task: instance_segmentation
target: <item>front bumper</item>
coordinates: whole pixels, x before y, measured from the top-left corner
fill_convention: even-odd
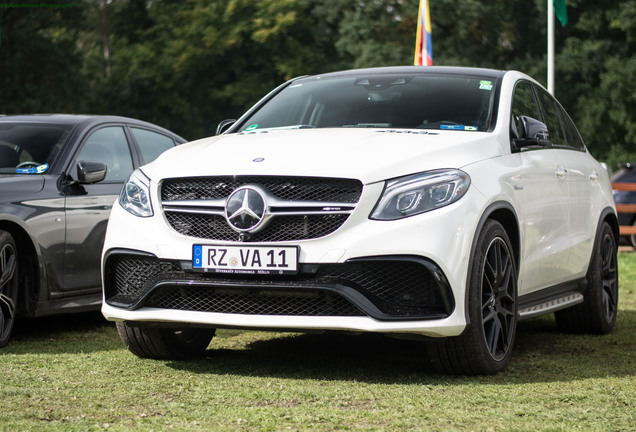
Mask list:
[[[448,281],[436,265],[422,258],[404,256],[359,258],[339,264],[302,264],[299,274],[291,276],[230,275],[193,271],[189,262],[162,260],[149,255],[113,250],[105,258],[104,286],[106,304],[116,307],[135,311],[144,307],[214,313],[231,313],[251,315],[298,316],[368,316],[381,321],[412,319],[440,319],[448,317],[454,309],[454,302]]]
[[[478,214],[471,210],[483,206],[479,193],[469,193],[460,201],[445,208],[397,221],[375,221],[367,219],[382,189],[382,185],[371,185],[353,213],[339,230],[323,238],[284,243],[285,246],[298,246],[300,271],[297,275],[266,276],[222,275],[192,271],[192,245],[213,242],[184,236],[169,228],[161,212],[150,218],[136,218],[117,206],[113,206],[104,248],[103,266],[104,300],[102,310],[107,319],[118,321],[138,321],[219,327],[297,330],[302,331],[333,330],[395,333],[414,333],[430,336],[452,336],[460,334],[466,326],[464,294],[469,257]]]

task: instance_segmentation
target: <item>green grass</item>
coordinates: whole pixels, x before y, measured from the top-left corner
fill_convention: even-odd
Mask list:
[[[105,322],[98,313],[19,322],[15,339],[0,354],[0,431],[31,431],[52,430],[71,431],[130,430],[153,431],[179,430],[192,431],[399,431],[636,431],[636,253],[620,253],[620,311],[614,332],[604,336],[559,334],[551,316],[520,323],[515,354],[508,370],[493,377],[456,377],[434,374],[426,365],[421,343],[368,336],[312,335],[228,331],[219,331],[206,358],[183,362],[139,360],[123,348],[112,323]]]

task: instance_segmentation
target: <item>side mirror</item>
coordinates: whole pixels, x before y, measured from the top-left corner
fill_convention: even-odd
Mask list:
[[[550,147],[548,127],[542,122],[529,116],[521,116],[518,121],[517,127],[519,134],[519,138],[513,139],[513,150],[519,151],[523,148]]]
[[[105,179],[107,172],[107,166],[104,164],[99,162],[79,161],[77,167],[77,175],[78,183],[83,184],[91,184],[99,182]]]
[[[216,135],[218,135],[222,134],[228,130],[231,126],[235,124],[236,120],[237,119],[226,119],[222,121],[221,121],[218,126],[216,131]]]

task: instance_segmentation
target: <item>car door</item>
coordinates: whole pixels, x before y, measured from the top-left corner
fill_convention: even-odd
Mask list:
[[[570,217],[568,223],[568,239],[569,257],[566,267],[572,277],[583,276],[586,272],[596,232],[597,219],[600,211],[594,203],[604,202],[597,197],[600,192],[599,178],[601,174],[599,165],[588,155],[582,139],[569,116],[556,100],[546,92],[538,89],[537,92],[552,143],[562,160],[567,171],[566,176],[569,192]]]
[[[519,294],[525,294],[545,288],[566,279],[568,275],[567,266],[569,255],[568,245],[569,191],[566,175],[566,168],[556,149],[549,146],[523,149],[519,154],[521,166],[520,184],[522,199],[519,204],[518,213],[523,245],[519,276]],[[511,117],[511,138],[518,138],[517,124],[521,116],[526,116],[541,120],[541,116],[532,83],[520,82],[516,87],[513,98]]]
[[[109,124],[91,130],[82,141],[80,149],[70,166],[68,174],[77,179],[77,165],[79,161],[101,162],[107,165],[107,174],[103,181],[93,184],[75,185],[66,189],[65,200],[66,237],[64,255],[64,263],[63,290],[72,293],[101,289],[100,262],[107,223],[110,212],[125,182],[135,167],[152,161],[164,151],[182,142],[172,137],[141,126],[116,124]]]
[[[69,173],[72,177],[77,178],[77,165],[79,161],[101,162],[107,165],[107,174],[104,180],[95,184],[75,185],[69,188],[65,197],[66,238],[64,256],[64,291],[97,290],[101,289],[100,262],[106,227],[110,211],[121,190],[124,182],[133,171],[133,161],[129,142],[124,125],[107,125],[90,131],[84,139],[78,152],[70,166]]]

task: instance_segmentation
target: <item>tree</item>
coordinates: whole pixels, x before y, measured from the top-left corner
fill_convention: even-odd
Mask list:
[[[4,113],[31,112],[88,112],[127,115],[158,123],[192,139],[213,134],[217,123],[224,118],[237,117],[271,89],[294,76],[360,67],[412,64],[418,0],[124,0],[76,0],[68,8],[53,10],[39,5],[69,4],[68,0],[24,1],[34,8],[0,8],[0,102]],[[636,160],[636,121],[630,116],[636,106],[636,92],[632,89],[636,73],[636,4],[630,0],[622,0],[606,5],[593,0],[567,0],[569,22],[566,27],[557,26],[556,95],[577,124],[590,150],[599,158],[612,162]],[[430,3],[433,31],[433,52],[435,65],[457,65],[522,70],[545,84],[546,70],[546,0],[461,0],[437,0]]]
[[[597,158],[606,159],[611,167],[636,160],[636,121],[631,115],[636,107],[636,95],[633,84],[636,78],[636,6],[633,2],[624,0],[610,6],[589,0],[568,1],[569,24],[564,31],[563,49],[557,57],[557,95],[576,122],[588,146]]]
[[[86,4],[82,2],[73,3],[72,7],[54,8],[59,2],[37,2],[6,3],[7,7],[0,8],[0,113],[10,114],[40,112],[68,112],[81,111],[85,105],[83,99],[88,87],[88,83],[84,76],[76,72],[81,69],[82,57],[78,49],[79,33],[83,26],[83,16]]]
[[[102,73],[94,60],[85,70],[88,75],[101,77],[95,84],[96,91],[93,106],[97,112],[114,112],[158,123],[192,139],[213,134],[217,123],[224,118],[236,117],[277,85],[297,75],[320,71],[335,57],[333,45],[316,18],[310,11],[315,2],[294,0],[267,0],[255,4],[249,0],[222,0],[211,2],[206,0],[174,1],[154,1],[141,8],[143,2],[132,0],[114,0],[110,3],[112,24],[110,74]],[[134,16],[143,24],[139,27],[129,25]],[[94,48],[92,54],[88,53],[87,58],[98,58]]]

